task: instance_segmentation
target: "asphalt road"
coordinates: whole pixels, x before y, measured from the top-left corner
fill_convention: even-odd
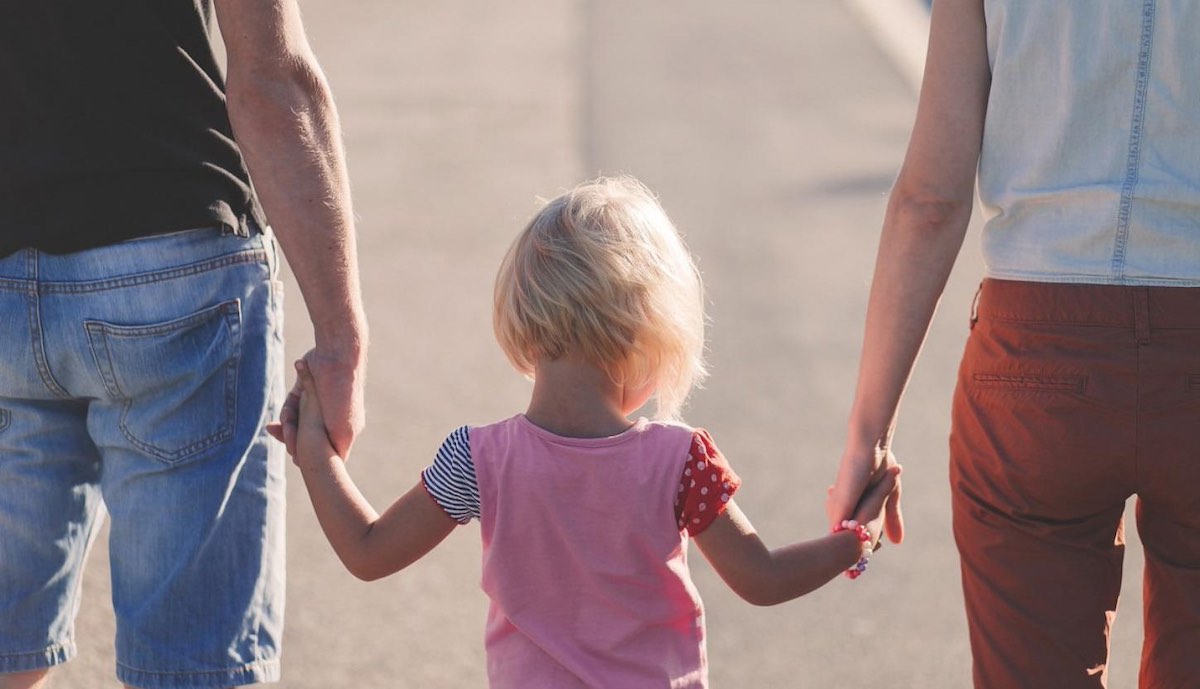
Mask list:
[[[844,5],[834,1],[512,0],[503,3],[304,0],[305,21],[339,103],[353,179],[366,303],[372,326],[368,429],[351,460],[351,470],[379,509],[411,486],[446,432],[464,423],[484,423],[523,410],[530,385],[510,370],[489,331],[491,282],[505,247],[543,198],[599,173],[632,172],[654,189],[699,258],[710,300],[710,380],[691,403],[688,421],[709,429],[745,482],[738,500],[770,545],[823,534],[823,495],[834,472],[852,393],[866,297],[887,190],[902,159],[916,96]],[[752,608],[727,590],[696,552],[691,565],[708,610],[712,685],[717,688],[968,687],[970,662],[949,519],[946,442],[950,396],[974,287],[982,273],[974,229],[949,287],[902,410],[897,449],[903,463],[909,540],[881,551],[868,576],[852,583],[841,579],[808,597],[771,609]],[[342,570],[317,527],[297,473],[290,473],[288,622],[282,688],[484,687],[478,526],[464,527],[416,567],[382,582],[364,585]],[[57,687],[113,686],[106,561],[102,539],[90,560],[78,629],[81,657],[59,672]],[[1131,528],[1126,591],[1115,635],[1111,687],[1133,687],[1139,648],[1140,556]],[[288,348],[294,357],[312,341],[297,290],[288,303]]]

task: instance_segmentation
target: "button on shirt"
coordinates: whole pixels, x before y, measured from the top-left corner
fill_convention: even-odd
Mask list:
[[[1195,0],[985,0],[988,49],[992,78],[979,171],[979,191],[985,222],[983,241],[984,256],[989,277],[1033,281],[1139,285],[1200,286],[1200,4]]]

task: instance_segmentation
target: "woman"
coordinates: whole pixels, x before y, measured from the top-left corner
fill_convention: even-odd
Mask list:
[[[926,74],[910,145],[887,209],[869,304],[859,378],[846,449],[827,508],[834,523],[849,515],[864,488],[891,458],[888,450],[899,400],[967,228],[976,178],[986,220],[982,242],[988,273],[980,289],[953,405],[951,460],[954,531],[960,554],[976,687],[1103,687],[1106,679],[1108,633],[1120,589],[1123,507],[1128,496],[1138,494],[1138,527],[1146,552],[1145,639],[1140,677],[1141,687],[1200,687],[1200,449],[1192,438],[1200,413],[1200,53],[1200,4],[1192,0],[1063,1],[937,0],[934,4]],[[888,536],[897,543],[904,535],[897,497],[889,512]]]

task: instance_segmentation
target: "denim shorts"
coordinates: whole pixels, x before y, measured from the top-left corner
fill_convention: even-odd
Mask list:
[[[110,519],[110,554],[119,680],[146,689],[222,687],[277,680],[284,604],[284,452],[262,429],[277,413],[283,394],[281,295],[275,242],[268,232],[240,238],[212,228],[154,236],[64,256],[25,249],[0,259],[0,673],[40,670],[66,661],[74,654],[73,622],[78,609],[82,565],[106,511]]]

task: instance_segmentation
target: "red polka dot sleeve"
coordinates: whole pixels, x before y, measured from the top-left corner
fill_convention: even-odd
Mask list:
[[[676,498],[675,506],[678,526],[693,537],[703,532],[726,508],[727,504],[741,484],[741,480],[733,471],[707,432],[702,429],[696,429],[694,434]]]

